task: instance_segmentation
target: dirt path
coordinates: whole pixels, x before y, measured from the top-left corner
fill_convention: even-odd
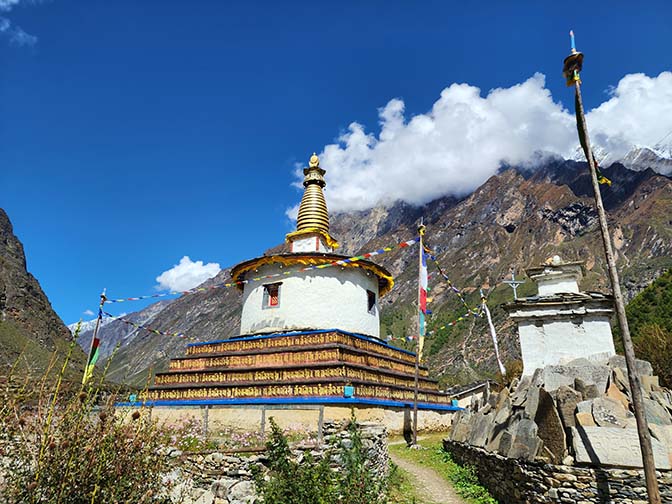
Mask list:
[[[467,502],[459,497],[447,481],[431,468],[420,465],[414,462],[401,457],[394,453],[390,453],[391,460],[401,469],[409,474],[414,487],[420,500],[419,504],[464,504]]]

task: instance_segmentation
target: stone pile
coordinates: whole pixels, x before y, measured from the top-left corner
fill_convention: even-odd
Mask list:
[[[454,419],[450,440],[459,443],[465,443],[505,457],[565,465],[584,464],[596,466],[641,467],[641,455],[632,404],[632,398],[624,358],[619,355],[597,363],[583,359],[577,359],[565,365],[552,365],[536,370],[534,374],[515,381],[499,393],[486,391],[482,397],[473,400],[471,407],[459,412]],[[666,470],[672,469],[672,392],[660,386],[649,362],[637,361],[643,390],[646,415],[651,433],[656,468]]]

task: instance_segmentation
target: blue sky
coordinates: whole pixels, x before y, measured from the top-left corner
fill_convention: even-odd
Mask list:
[[[229,266],[278,244],[293,225],[286,213],[300,198],[295,170],[314,151],[324,154],[330,206],[344,211],[398,198],[420,203],[437,196],[436,191],[465,193],[490,175],[497,160],[488,158],[461,179],[455,167],[469,167],[487,141],[505,159],[523,162],[534,148],[563,154],[569,147],[568,118],[573,96],[560,75],[570,27],[576,31],[579,49],[585,51],[584,96],[588,110],[615,99],[588,118],[605,142],[651,143],[672,124],[661,110],[670,89],[667,74],[672,68],[672,7],[670,2],[650,2],[635,9],[630,2],[587,2],[579,8],[566,2],[343,2],[92,1],[56,0],[44,2],[0,0],[0,201],[25,246],[29,270],[38,278],[57,312],[67,323],[78,319],[86,309],[95,309],[97,295],[104,286],[113,297],[155,293],[157,277],[184,258]],[[433,167],[418,187],[383,186],[379,193],[360,190],[389,172],[390,180],[407,178],[422,169],[399,159],[416,147]],[[457,110],[458,104],[472,110],[449,127],[458,127],[476,117],[488,124],[476,145],[462,151],[460,135],[439,125],[452,122],[443,109]],[[456,141],[448,154],[428,148],[426,124]],[[613,127],[633,111],[641,109],[641,135],[631,138]],[[441,164],[456,151],[454,167]]]

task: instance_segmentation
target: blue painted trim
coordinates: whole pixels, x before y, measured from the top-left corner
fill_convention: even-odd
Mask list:
[[[204,399],[182,400],[163,400],[127,402],[118,402],[115,406],[126,407],[157,406],[191,406],[224,405],[303,404],[320,404],[329,405],[334,404],[375,406],[404,408],[413,406],[413,402],[406,402],[376,399],[333,397],[299,397],[295,398],[259,398],[237,399]],[[424,410],[447,411],[458,411],[464,408],[451,405],[424,403],[418,403],[418,409]]]
[[[375,343],[385,347],[393,349],[412,356],[416,353],[396,347],[383,342],[375,338],[353,333],[339,329],[326,329],[324,330],[303,331],[291,332],[275,333],[267,335],[256,336],[238,337],[229,339],[217,340],[206,342],[187,343],[187,347],[202,346],[234,341],[248,341],[266,339],[285,336],[297,336],[315,334],[321,334],[331,332],[338,332],[355,337],[359,339]]]

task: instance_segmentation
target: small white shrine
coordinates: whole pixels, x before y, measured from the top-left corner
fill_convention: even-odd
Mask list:
[[[234,281],[240,281],[246,278],[272,276],[267,282],[257,281],[244,284],[240,334],[245,335],[288,331],[338,329],[364,335],[379,337],[379,298],[393,288],[392,276],[382,267],[370,261],[360,260],[336,266],[312,269],[301,273],[283,276],[286,271],[308,266],[320,266],[348,258],[333,252],[339,245],[329,233],[329,217],[323,191],[326,184],[324,178],[325,171],[319,165],[319,158],[314,154],[304,172],[304,193],[299,207],[296,231],[285,236],[291,253],[264,256],[238,264],[231,272]]]
[[[593,292],[580,292],[579,283],[583,275],[583,262],[564,263],[557,254],[545,264],[526,270],[528,277],[537,283],[539,295],[520,299],[506,305],[509,315],[517,324],[524,368],[523,375],[532,375],[537,368],[542,368],[548,365],[562,365],[578,358],[584,358],[590,361],[602,361],[615,354],[610,318],[613,313],[613,297],[604,294]]]

